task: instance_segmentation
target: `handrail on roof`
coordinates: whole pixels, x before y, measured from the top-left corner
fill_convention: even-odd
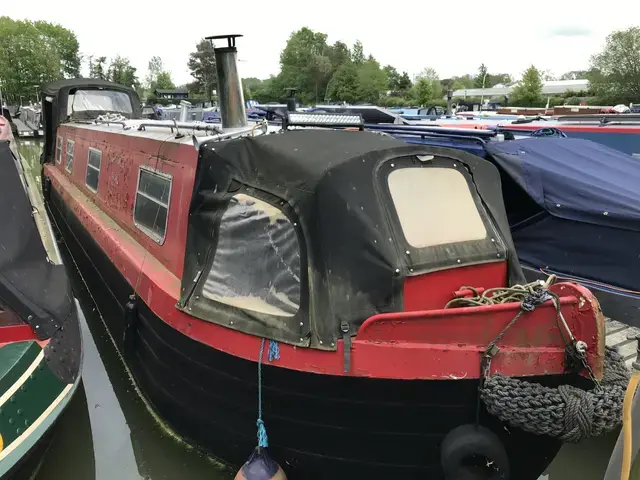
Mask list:
[[[586,114],[582,115],[572,115],[560,116],[556,119],[559,123],[563,123],[581,121],[591,121],[596,122],[602,125],[616,123],[640,123],[640,115],[636,114]]]

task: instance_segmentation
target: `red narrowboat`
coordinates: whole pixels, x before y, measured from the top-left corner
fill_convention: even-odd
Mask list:
[[[525,281],[512,244],[496,168],[483,159],[459,151],[407,144],[381,134],[333,128],[295,128],[294,124],[318,125],[331,120],[331,115],[288,114],[283,131],[268,133],[264,124],[247,125],[236,67],[236,49],[231,38],[228,47],[215,49],[223,126],[140,119],[139,101],[134,90],[94,79],[61,81],[44,87],[45,145],[43,155],[43,187],[47,205],[141,391],[163,420],[184,438],[230,464],[241,465],[256,444],[256,415],[269,431],[269,452],[292,479],[457,478],[462,470],[480,469],[484,478],[537,479],[556,454],[563,440],[574,440],[578,427],[563,423],[564,404],[558,406],[551,421],[560,427],[546,435],[493,401],[505,379],[555,392],[558,386],[588,394],[606,379],[607,359],[616,357],[605,350],[603,317],[596,299],[583,287],[569,283],[516,287]],[[352,115],[337,115],[335,125],[357,124]],[[594,422],[593,435],[603,424]],[[526,411],[535,420],[535,407]]]

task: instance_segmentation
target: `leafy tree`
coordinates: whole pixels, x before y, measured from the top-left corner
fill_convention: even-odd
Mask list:
[[[534,107],[542,104],[542,76],[540,71],[535,66],[531,65],[524,73],[521,81],[513,90],[509,102],[511,105],[526,106]]]
[[[428,67],[422,70],[416,77],[415,90],[415,97],[421,105],[426,105],[430,100],[441,97],[443,93],[443,89],[440,83],[439,77],[435,69]],[[428,92],[429,98],[425,98]],[[428,89],[426,83],[430,84]]]
[[[145,79],[146,87],[153,91],[159,74],[164,71],[162,58],[158,56],[152,56],[148,63],[148,68],[147,75]]]
[[[146,78],[145,85],[150,92],[153,92],[158,89],[174,89],[175,85],[172,80],[171,75],[168,71],[164,70],[162,59],[158,56],[153,56],[148,63],[148,72]]]
[[[395,96],[399,96],[399,92],[400,90],[399,85],[401,80],[401,76],[395,67],[390,65],[386,65],[383,69],[387,76],[388,80],[388,85],[387,87],[390,92],[391,90],[391,95]]]
[[[327,92],[327,87],[333,72],[333,66],[330,55],[332,50],[326,43],[326,34],[315,32],[304,26],[299,30],[292,33],[280,55],[281,71],[278,77],[285,87],[296,87],[299,98],[304,102],[316,102],[325,97]]]
[[[344,101],[350,103],[355,103],[360,99],[359,82],[359,74],[357,66],[353,63],[349,61],[341,65],[333,76],[328,86],[327,92],[329,98],[335,101]]]
[[[364,51],[362,43],[358,40],[357,40],[354,45],[352,49],[352,53],[351,57],[353,62],[357,65],[360,65],[364,63],[365,59]]]
[[[161,71],[158,75],[155,82],[154,86],[154,90],[157,89],[174,89],[176,88],[174,83],[169,72],[165,71]]]
[[[422,106],[426,106],[434,96],[434,87],[433,81],[428,79],[429,78],[421,77],[416,80],[414,87],[415,91],[415,96],[418,103]]]
[[[80,65],[79,44],[75,34],[71,31],[57,24],[52,24],[45,21],[37,21],[32,24],[43,35],[44,39],[52,49],[57,51],[60,58],[62,73],[69,78],[80,77]]]
[[[587,77],[587,73],[589,73],[585,70],[573,70],[575,71],[570,71],[562,74],[559,79],[560,80],[573,80],[586,79]]]
[[[136,74],[136,68],[131,65],[129,59],[117,55],[111,62],[108,72],[108,80],[112,82],[121,84],[133,88],[137,88],[141,85]]]
[[[506,85],[511,84],[513,80],[512,79],[511,75],[506,73],[500,74],[489,74],[485,83],[487,87],[493,87],[499,84]]]
[[[189,89],[196,93],[203,94],[210,102],[212,98],[212,92],[216,87],[217,83],[215,57],[214,48],[210,41],[203,39],[196,45],[196,51],[191,53],[187,64],[193,78],[194,82],[189,85]]]
[[[477,88],[487,88],[487,84],[486,79],[487,81],[488,70],[484,63],[482,63],[479,68],[478,71],[478,75],[475,77],[474,82],[474,87]]]
[[[106,66],[107,58],[103,56],[101,57],[97,57],[94,62],[92,59],[90,66],[90,77],[104,80],[108,79],[107,78]]]
[[[592,71],[588,75],[592,92],[601,99],[613,102],[635,102],[640,101],[640,27],[631,27],[625,30],[615,31],[607,37],[603,51],[593,56],[591,60]]]
[[[4,93],[14,101],[19,101],[19,97],[34,98],[41,85],[60,78],[65,75],[74,75],[79,64],[79,59],[77,55],[77,42],[73,33],[59,26],[43,22],[18,21],[5,17],[0,17],[0,76],[2,80]]]
[[[399,91],[403,93],[406,96],[412,87],[412,82],[407,72],[405,71],[404,71],[401,76],[397,85]]]
[[[365,62],[358,66],[358,97],[360,101],[371,103],[377,103],[383,93],[387,90],[388,84],[388,80],[386,72],[380,68],[379,64],[371,55]]]
[[[351,53],[347,45],[340,41],[336,41],[328,50],[328,56],[330,60],[332,67],[332,75],[342,65],[347,62],[351,61]]]

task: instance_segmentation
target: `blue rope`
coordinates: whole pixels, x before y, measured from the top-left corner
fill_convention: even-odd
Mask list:
[[[274,341],[275,340],[270,340],[268,357],[270,362],[281,359],[280,358],[279,347],[278,342]]]
[[[260,351],[258,361],[258,409],[257,432],[258,446],[262,448],[268,447],[268,438],[265,425],[262,419],[262,362],[265,344],[265,339],[263,338],[261,342]],[[269,361],[280,360],[279,346],[276,341],[270,340],[268,356]]]

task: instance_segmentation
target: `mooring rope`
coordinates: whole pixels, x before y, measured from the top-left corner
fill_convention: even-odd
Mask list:
[[[258,446],[262,448],[268,447],[268,438],[266,428],[262,416],[262,362],[265,344],[265,339],[263,338],[261,342],[258,361],[258,405],[257,432]],[[270,340],[268,356],[269,363],[270,362],[280,359],[279,346],[277,342],[273,340]]]
[[[508,424],[533,433],[553,436],[567,442],[574,442],[615,429],[621,422],[623,401],[626,387],[629,380],[629,372],[622,357],[613,349],[606,347],[603,380],[598,381],[586,359],[586,344],[574,337],[562,314],[558,297],[547,289],[557,278],[553,275],[544,282],[537,281],[524,285],[488,289],[481,294],[474,287],[460,287],[475,293],[472,298],[457,298],[450,301],[445,308],[491,305],[510,302],[520,302],[520,310],[509,323],[486,348],[481,360],[481,373],[478,398],[485,403],[488,412]],[[525,314],[532,311],[548,300],[553,301],[556,309],[556,322],[564,341],[568,361],[581,366],[587,371],[595,386],[593,390],[586,391],[569,385],[562,385],[554,389],[539,384],[497,374],[490,375],[491,360],[500,350],[497,344],[505,333]]]

